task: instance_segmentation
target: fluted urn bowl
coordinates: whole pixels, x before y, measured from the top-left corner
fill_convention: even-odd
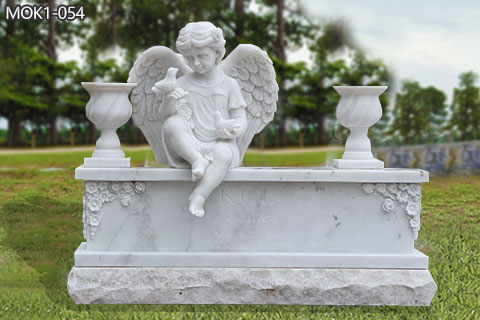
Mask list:
[[[336,115],[337,119],[341,125],[347,128],[368,128],[375,124],[382,116],[382,108],[379,99],[379,95],[387,89],[387,86],[334,86],[334,89],[338,92],[341,97],[338,106],[337,104]]]
[[[345,145],[345,151],[342,158],[343,161],[334,161],[334,165],[340,168],[383,168],[383,162],[375,159],[371,151],[371,144],[368,135],[368,129],[378,121],[382,115],[382,108],[380,102],[379,97],[387,88],[387,86],[334,86],[334,88],[341,96],[340,100],[337,106],[336,116],[339,123],[350,130],[350,134]]]
[[[137,85],[133,83],[109,83],[87,82],[80,83],[90,95],[90,99],[86,106],[86,115],[89,120],[101,129],[101,136],[96,143],[96,149],[93,153],[92,157],[97,158],[121,158],[125,156],[124,152],[120,148],[120,141],[116,133],[117,129],[128,121],[132,114],[132,106],[128,97],[130,92]]]

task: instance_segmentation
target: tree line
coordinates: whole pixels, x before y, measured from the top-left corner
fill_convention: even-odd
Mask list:
[[[255,0],[255,10],[248,10],[252,0],[215,1],[211,0],[96,0],[80,1],[68,1],[68,5],[83,6],[86,19],[73,21],[47,20],[0,20],[0,116],[9,120],[4,145],[17,146],[25,144],[27,139],[33,146],[40,137],[45,145],[58,145],[63,133],[58,131],[56,125],[59,118],[70,122],[69,136],[70,142],[94,143],[97,136],[96,128],[85,117],[85,106],[89,96],[79,84],[84,81],[126,82],[130,68],[138,55],[150,46],[161,45],[173,48],[180,29],[188,22],[207,20],[222,28],[227,42],[227,55],[240,43],[252,43],[267,51],[274,62],[280,89],[277,114],[273,122],[256,137],[253,143],[258,146],[284,146],[290,144],[325,144],[333,141],[341,143],[346,132],[335,124],[335,110],[339,97],[333,89],[332,85],[387,85],[392,82],[393,74],[381,60],[369,59],[354,41],[347,26],[340,21],[316,21],[309,19],[297,0]],[[423,87],[416,81],[404,81],[392,110],[386,109],[389,103],[387,94],[381,95],[384,117],[370,132],[374,144],[401,143],[417,143],[440,140],[468,140],[480,138],[480,98],[477,75],[471,71],[461,75],[450,106],[446,106],[446,94],[434,87]],[[0,16],[5,17],[5,8],[27,3],[48,6],[52,12],[65,1],[25,1],[7,0],[0,3]],[[132,143],[145,141],[138,129],[130,122],[118,131],[122,141]],[[75,44],[80,48],[82,57],[70,62],[58,62],[58,52]],[[288,63],[288,53],[306,46],[311,54],[311,62]],[[108,57],[111,51],[120,52],[121,62]]]

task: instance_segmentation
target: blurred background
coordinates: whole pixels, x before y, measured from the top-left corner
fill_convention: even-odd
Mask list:
[[[383,117],[369,132],[375,155],[391,167],[421,167],[431,170],[478,170],[480,160],[480,84],[478,80],[480,43],[475,32],[480,26],[480,11],[477,1],[462,1],[461,5],[448,1],[407,1],[388,3],[378,0],[349,1],[305,0],[187,0],[135,1],[131,0],[45,1],[0,0],[0,147],[29,147],[93,145],[99,132],[85,117],[85,106],[89,96],[79,84],[83,81],[126,82],[129,71],[137,57],[150,46],[163,45],[175,49],[175,41],[179,31],[187,22],[207,20],[222,28],[227,42],[227,54],[240,43],[252,43],[267,51],[274,63],[281,91],[275,120],[254,138],[251,147],[260,149],[271,148],[294,148],[328,146],[341,149],[349,131],[336,124],[335,109],[339,98],[332,85],[389,85],[388,91],[382,95]],[[76,5],[74,19],[62,21],[56,19],[6,20],[6,8],[26,4],[48,6],[51,12],[63,5]],[[123,144],[132,145],[147,143],[140,131],[131,121],[117,131]]]

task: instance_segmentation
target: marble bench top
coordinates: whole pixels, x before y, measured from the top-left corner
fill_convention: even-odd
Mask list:
[[[230,169],[223,181],[251,181],[268,182],[272,181],[283,182],[356,182],[360,183],[364,182],[381,183],[420,183],[429,181],[429,172],[419,169],[337,169],[329,167],[300,168],[276,167],[239,167],[241,168]],[[190,169],[184,169],[149,167],[115,168],[102,168],[84,167],[83,165],[75,169],[75,179],[98,181],[191,181],[191,173]]]

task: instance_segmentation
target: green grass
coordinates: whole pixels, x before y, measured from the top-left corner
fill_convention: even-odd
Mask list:
[[[51,167],[62,168],[74,168],[83,163],[83,158],[87,157],[91,157],[92,151],[72,151],[74,152],[56,153],[30,153],[8,154],[0,154],[0,167],[5,168],[30,169]],[[132,165],[141,165],[146,161],[154,161],[153,151],[149,150],[140,150],[138,151],[127,151],[126,156],[131,158]]]
[[[81,218],[83,182],[74,180],[72,168],[80,163],[90,152],[76,153],[4,155],[0,155],[0,167],[9,167],[14,169],[0,171],[0,319],[193,319],[456,319],[479,319],[480,266],[480,176],[433,178],[431,182],[424,185],[422,204],[422,224],[416,246],[430,257],[430,270],[439,288],[430,307],[353,307],[331,306],[133,306],[75,305],[66,291],[67,275],[73,264],[73,253],[83,239]],[[319,154],[302,153],[294,155],[288,162],[282,154],[268,155],[262,161],[254,157],[245,162],[253,164],[277,165],[281,164],[296,165],[322,162]],[[144,151],[136,151],[129,154],[137,163],[144,163],[142,156],[153,157]],[[51,172],[43,172],[36,169],[47,166],[61,167],[67,170]]]
[[[83,162],[83,158],[87,157],[91,157],[92,151],[73,151],[75,152],[55,153],[30,153],[8,154],[0,154],[0,168],[32,169],[53,167],[60,168],[75,168]],[[292,153],[276,153],[272,154],[253,152],[247,152],[242,163],[246,166],[311,166],[322,165],[328,160],[335,158],[341,157],[344,151],[332,150],[327,151],[308,151]],[[138,150],[134,151],[126,151],[126,157],[131,157],[132,165],[139,166],[143,166],[146,164],[152,166],[156,165],[154,156],[152,150]]]
[[[245,166],[314,166],[326,164],[324,163],[335,158],[341,158],[344,150],[331,150],[327,151],[311,151],[288,153],[260,153],[248,152],[245,154],[243,162]]]

